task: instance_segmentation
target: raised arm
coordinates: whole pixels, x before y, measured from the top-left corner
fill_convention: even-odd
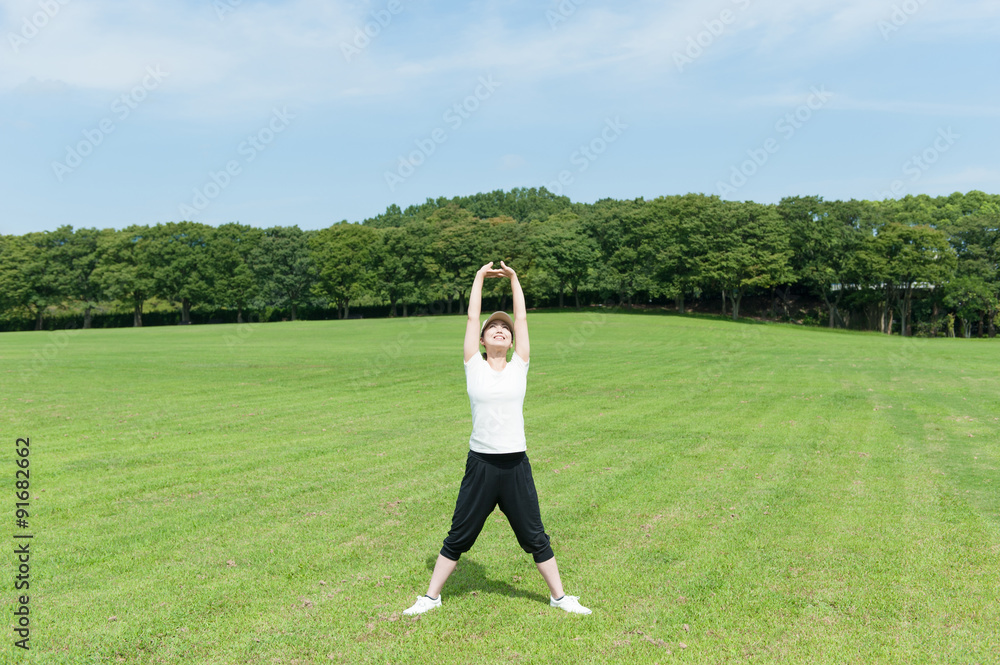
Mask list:
[[[505,276],[510,278],[513,297],[514,327],[515,351],[525,363],[529,361],[530,346],[526,316],[526,305],[523,291],[516,273],[501,260],[501,266]]]
[[[470,294],[467,312],[468,316],[464,344],[464,361],[468,362],[479,350],[481,302],[484,278],[488,276],[499,276],[502,271],[492,269],[493,261],[480,268],[476,275]]]

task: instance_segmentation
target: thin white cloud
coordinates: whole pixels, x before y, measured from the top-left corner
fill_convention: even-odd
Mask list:
[[[1000,106],[994,106],[983,104],[961,104],[942,102],[930,102],[906,100],[866,100],[853,98],[848,96],[838,95],[833,98],[830,106],[841,110],[864,111],[897,114],[924,115],[950,117],[991,117],[1000,116]]]
[[[975,189],[992,192],[1000,192],[1000,170],[990,166],[969,166],[962,170],[940,175],[930,174],[924,178],[923,185],[940,188],[953,188],[964,191]]]
[[[0,69],[0,90],[11,90],[31,79],[60,82],[77,89],[118,93],[135,85],[147,65],[159,65],[171,75],[161,95],[193,98],[179,107],[184,114],[224,114],[245,103],[325,102],[342,98],[404,96],[451,81],[457,73],[509,72],[525,84],[574,80],[598,90],[656,80],[661,84],[680,74],[674,56],[728,16],[734,17],[702,50],[707,63],[751,50],[762,58],[791,62],[835,56],[863,42],[878,43],[877,22],[892,13],[892,3],[857,0],[825,0],[790,2],[783,0],[720,0],[710,3],[563,3],[577,8],[553,27],[544,13],[562,5],[515,7],[518,16],[505,16],[505,3],[490,2],[463,10],[478,13],[479,20],[465,20],[457,34],[427,17],[403,16],[398,21],[419,17],[434,34],[404,34],[405,25],[388,27],[348,63],[341,49],[371,17],[375,4],[302,0],[272,4],[244,0],[220,18],[211,2],[183,5],[142,0],[127,4],[101,0],[67,2],[45,28]],[[996,2],[954,2],[954,11],[944,12],[925,7],[913,20],[920,19],[922,31],[945,22],[953,31],[960,25],[972,30],[997,13]],[[18,19],[38,8],[33,0],[2,0],[10,29],[16,29]]]
[[[516,154],[506,154],[500,157],[499,166],[501,170],[515,170],[527,165],[527,160],[522,155]]]
[[[356,25],[363,25],[363,15],[349,3],[302,0],[274,5],[244,1],[219,18],[211,2],[197,5],[180,5],[149,0],[125,4],[96,0],[92,2],[70,2],[10,58],[0,73],[0,88],[10,89],[30,78],[59,81],[84,90],[116,91],[134,84],[134,77],[148,65],[159,64],[172,72],[175,93],[199,92],[210,86],[228,86],[256,76],[270,84],[292,81],[303,87],[315,84],[329,66],[346,65],[338,49]],[[329,57],[318,59],[308,55],[320,50],[338,54],[339,60]],[[24,10],[20,1],[7,12],[8,16]]]
[[[824,103],[824,108],[848,111],[855,111],[894,114],[937,116],[948,118],[957,117],[991,117],[1000,116],[1000,106],[985,104],[970,104],[939,102],[930,102],[917,100],[861,99],[827,87],[821,83],[807,88],[780,91],[772,94],[748,96],[732,102],[740,108],[790,108],[802,104],[815,90],[830,94],[829,101]]]

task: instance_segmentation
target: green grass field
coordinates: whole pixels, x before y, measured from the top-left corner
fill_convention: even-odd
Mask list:
[[[5,524],[0,565],[5,625],[0,660],[29,663],[777,663],[1000,663],[1000,383],[996,340],[914,339],[678,316],[584,312],[530,314],[532,353],[525,410],[528,449],[546,523],[568,594],[578,595],[595,613],[583,618],[548,607],[547,588],[498,511],[444,589],[442,608],[413,619],[400,614],[423,591],[451,518],[472,425],[461,357],[465,318],[454,317],[0,334],[0,423]],[[30,651],[15,648],[15,534],[30,533]],[[15,438],[30,437],[30,527],[15,528]]]

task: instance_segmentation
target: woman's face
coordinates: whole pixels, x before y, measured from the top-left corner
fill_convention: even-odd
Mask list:
[[[501,347],[508,350],[512,345],[513,337],[512,332],[506,322],[499,320],[493,320],[484,330],[481,337],[482,344],[487,347]]]

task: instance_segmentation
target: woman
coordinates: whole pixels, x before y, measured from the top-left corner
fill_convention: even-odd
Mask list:
[[[528,368],[529,345],[524,294],[514,271],[501,260],[501,269],[492,269],[493,262],[484,265],[477,273],[471,290],[464,346],[465,365],[473,422],[465,474],[460,487],[451,528],[437,559],[426,595],[421,597],[403,614],[416,615],[440,606],[442,586],[454,570],[461,555],[472,547],[488,517],[498,505],[507,518],[521,547],[532,556],[550,591],[550,605],[573,613],[590,614],[590,610],[580,605],[577,597],[564,594],[556,562],[541,520],[536,492],[526,451],[522,409]],[[510,278],[513,295],[514,321],[504,312],[495,312],[479,327],[483,281],[488,277]],[[509,363],[506,358],[516,336],[517,345]],[[486,348],[480,356],[479,344]]]

